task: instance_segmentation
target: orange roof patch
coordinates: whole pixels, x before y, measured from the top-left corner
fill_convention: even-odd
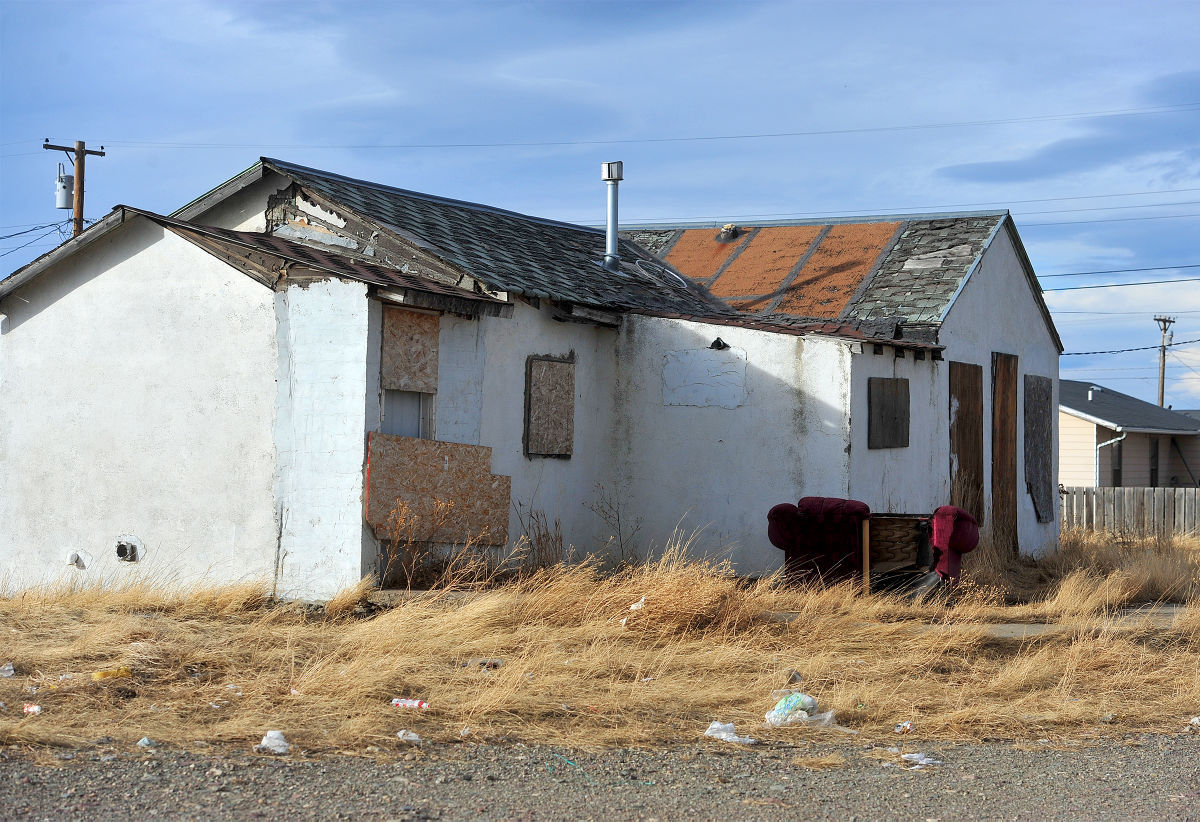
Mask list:
[[[680,272],[693,279],[704,280],[712,277],[726,260],[745,240],[719,244],[715,239],[719,229],[704,228],[685,230],[665,259]]]
[[[788,288],[786,295],[777,307],[777,312],[806,317],[836,318],[841,314],[901,224],[897,222],[834,225]]]
[[[802,256],[806,253],[823,226],[804,225],[761,228],[748,245],[720,276],[710,289],[714,295],[721,297],[776,294],[788,274]]]

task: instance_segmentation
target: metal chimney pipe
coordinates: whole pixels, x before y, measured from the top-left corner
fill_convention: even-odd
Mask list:
[[[604,267],[611,271],[619,271],[618,230],[618,184],[623,178],[623,162],[619,161],[602,163],[602,179],[607,185],[607,195],[606,234],[605,252],[603,262]]]

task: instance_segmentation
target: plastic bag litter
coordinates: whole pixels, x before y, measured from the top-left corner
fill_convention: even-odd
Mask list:
[[[894,732],[898,734],[908,734],[912,732],[913,728],[913,723],[910,721],[903,721],[894,726]]]
[[[921,769],[927,766],[944,764],[942,761],[934,759],[922,753],[908,753],[906,754],[901,754],[901,760],[908,764],[905,767],[906,770],[916,770]]]
[[[15,673],[14,665],[10,662],[8,662],[1,666],[0,667],[0,677],[9,678],[13,677]]]
[[[775,727],[808,722],[816,712],[817,706],[817,700],[810,695],[797,691],[775,691],[771,696],[779,699],[773,708],[765,714],[765,720],[768,725]]]
[[[630,605],[629,608],[630,611],[634,611],[642,609],[645,605],[646,599],[645,595],[643,595],[640,600]]]
[[[264,736],[260,744],[254,747],[255,752],[281,755],[289,753],[291,745],[287,741],[282,732],[277,730],[269,730]]]
[[[1188,724],[1187,730],[1192,733],[1200,733],[1200,716],[1196,716],[1191,718]]]
[[[718,721],[713,721],[705,732],[705,736],[732,743],[746,744],[747,745],[757,744],[757,740],[749,737],[741,737],[736,735],[734,723],[722,723]]]
[[[418,744],[422,742],[421,738],[417,733],[404,729],[403,729],[397,732],[397,737],[400,741],[410,743]]]
[[[142,737],[136,744],[138,747],[147,748],[153,747],[157,747],[158,743],[148,737]]]

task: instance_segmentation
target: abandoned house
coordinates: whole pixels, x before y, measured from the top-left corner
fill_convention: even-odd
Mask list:
[[[1059,483],[1068,487],[1193,487],[1200,485],[1200,420],[1089,382],[1061,380],[1059,405],[1060,449]]]
[[[972,510],[995,539],[1034,555],[1055,547],[1059,340],[1008,212],[902,216],[737,225],[588,228],[413,192],[265,158],[167,217],[125,206],[0,282],[0,574],[9,590],[57,578],[112,579],[137,568],[177,580],[266,578],[285,596],[324,598],[378,570],[379,536],[399,500],[423,515],[439,500],[454,505],[443,539],[508,545],[538,522],[581,551],[601,549],[613,539],[647,550],[664,544],[676,527],[702,530],[699,547],[728,554],[742,574],[769,573],[783,561],[765,533],[768,508],[807,495],[856,498],[878,512],[926,513],[950,501]]]

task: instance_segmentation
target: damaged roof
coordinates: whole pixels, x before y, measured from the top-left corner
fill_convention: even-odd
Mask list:
[[[1060,408],[1073,415],[1118,431],[1190,434],[1200,435],[1200,421],[1189,416],[1089,382],[1061,379],[1060,384]]]
[[[262,157],[263,166],[284,175],[321,196],[381,225],[403,239],[417,238],[425,249],[497,291],[537,298],[547,298],[605,309],[704,316],[731,315],[729,308],[689,280],[677,275],[636,244],[622,240],[620,272],[611,272],[601,265],[606,237],[603,230],[524,215],[502,209],[415,192],[343,176],[274,159]]]
[[[788,324],[834,321],[882,336],[902,336],[904,328],[937,327],[998,231],[1007,227],[1021,258],[1035,299],[1055,341],[1063,350],[1035,277],[1007,211],[774,222],[750,226],[721,224],[631,227],[622,232],[624,237],[643,246],[693,281],[705,286],[739,313],[764,322]]]

